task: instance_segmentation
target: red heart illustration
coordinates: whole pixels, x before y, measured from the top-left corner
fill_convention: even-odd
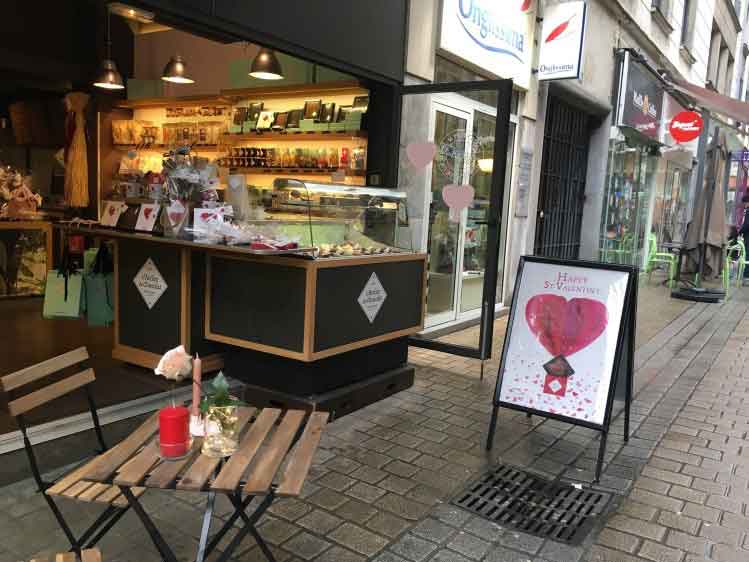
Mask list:
[[[149,207],[150,208],[144,208],[144,216],[146,220],[148,220],[153,210],[153,209]]]
[[[113,216],[115,212],[115,208],[112,206],[110,206],[109,209],[109,215],[112,216]]]
[[[176,224],[181,220],[184,215],[184,213],[172,212],[173,213],[169,213],[169,217],[172,223],[172,224]]]
[[[605,330],[607,323],[607,310],[605,304],[599,301],[585,298],[573,298],[569,301],[563,296],[551,294],[543,294],[532,297],[528,302],[525,310],[526,320],[531,331],[547,351],[554,356],[560,355],[569,356],[591,344]]]
[[[216,216],[215,213],[205,212],[200,215],[201,220],[205,221],[209,219],[213,218]]]

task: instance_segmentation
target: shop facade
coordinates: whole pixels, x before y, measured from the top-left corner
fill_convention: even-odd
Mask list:
[[[667,91],[665,81],[629,50],[618,52],[616,83],[616,113],[609,143],[606,180],[600,225],[599,260],[608,262],[628,264],[642,269],[646,266],[649,254],[664,244],[679,244],[684,241],[689,217],[690,186],[697,150],[696,141],[677,145],[670,132],[670,126],[675,116],[687,109]]]
[[[396,192],[400,99],[405,51],[406,1],[390,3],[388,10],[369,4],[274,3],[257,12],[233,2],[134,1],[123,6],[123,14],[109,13],[106,2],[87,2],[97,29],[111,18],[115,33],[96,42],[103,59],[107,38],[127,89],[108,92],[92,87],[89,72],[75,77],[75,87],[91,95],[87,125],[90,203],[74,212],[79,216],[103,223],[121,209],[105,231],[76,232],[68,226],[56,230],[54,247],[72,248],[71,238],[86,240],[80,252],[114,241],[114,325],[97,330],[99,384],[115,386],[128,376],[128,388],[139,398],[163,390],[137,380],[138,376],[154,378],[149,372],[121,369],[116,360],[152,370],[162,352],[181,344],[205,358],[206,371],[226,366],[228,376],[249,372],[246,361],[264,363],[269,373],[285,370],[287,377],[271,376],[259,383],[271,388],[284,377],[284,389],[308,394],[337,389],[391,370],[399,380],[395,385],[379,380],[381,392],[392,393],[409,385],[412,378],[405,366],[409,335],[423,329],[423,256],[412,247],[404,196]],[[337,267],[311,268],[319,262],[299,261],[297,269],[284,267],[282,258],[235,253],[235,259],[226,259],[227,246],[212,255],[207,246],[164,242],[173,215],[161,204],[159,183],[147,179],[159,176],[163,154],[191,144],[194,157],[217,174],[210,179],[228,202],[230,180],[253,188],[234,205],[279,220],[296,247],[318,246],[322,257],[351,262],[356,280],[335,279]],[[30,348],[2,367],[7,373],[70,350],[70,341],[51,340],[36,353]],[[248,75],[261,49],[274,49],[284,71],[282,82],[259,81]],[[46,329],[29,331],[39,334],[68,329],[72,321],[87,335],[86,320],[41,320]],[[352,289],[345,301],[356,309],[344,318],[358,318],[362,333],[341,321],[341,286]],[[178,54],[187,65],[182,81],[166,81],[168,64]],[[102,419],[109,421],[109,407],[131,399],[133,394],[112,392],[102,411]],[[334,364],[343,357],[364,367],[337,378]],[[236,368],[231,368],[222,350],[232,347],[246,353]],[[385,395],[360,391],[349,407],[360,407]],[[250,115],[253,107],[268,114],[272,126],[263,129]],[[252,312],[227,320],[225,314],[237,314],[239,300]],[[321,316],[328,315],[331,326],[312,332]],[[275,179],[296,178],[301,184],[279,185]],[[341,328],[339,342],[321,341]],[[298,204],[313,208],[299,220]],[[222,292],[228,299],[222,303],[208,296]],[[88,336],[82,335],[76,345],[89,345]],[[331,31],[330,13],[340,22]],[[4,441],[5,450],[21,443]],[[145,286],[155,278],[158,290]],[[62,207],[60,218],[74,211]],[[312,387],[326,379],[326,389]],[[127,407],[117,407],[121,419]],[[223,292],[234,281],[234,290]]]
[[[415,245],[428,255],[427,331],[452,331],[476,321],[482,315],[484,287],[487,276],[487,257],[492,241],[499,246],[495,276],[496,298],[495,310],[499,310],[509,293],[507,286],[512,284],[507,267],[514,195],[512,187],[516,179],[518,157],[523,163],[524,194],[527,198],[532,153],[517,153],[522,142],[523,123],[533,116],[533,107],[525,107],[532,85],[533,40],[536,27],[536,5],[503,7],[493,2],[448,0],[441,3],[411,1],[405,84],[454,86],[453,91],[428,94],[414,98],[404,98],[402,131],[410,131],[401,141],[401,145],[416,142],[432,143],[436,148],[436,159],[417,175],[406,162],[400,165],[399,188],[408,190]],[[509,126],[501,202],[502,214],[496,229],[498,240],[490,240],[489,213],[492,177],[496,170],[493,160],[498,110],[509,112]],[[449,207],[441,196],[446,184],[470,185],[474,194],[469,206],[451,220]],[[513,91],[507,108],[497,108],[497,94],[489,86],[484,90],[461,91],[461,83],[498,79],[513,79]],[[446,167],[455,170],[445,175]]]

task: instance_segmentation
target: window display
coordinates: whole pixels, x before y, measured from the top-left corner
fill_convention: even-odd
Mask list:
[[[647,252],[647,235],[652,227],[651,199],[653,192],[654,175],[658,158],[651,154],[650,146],[631,144],[626,141],[615,140],[611,143],[609,155],[609,165],[601,228],[600,259],[607,262],[632,265],[643,267]]]

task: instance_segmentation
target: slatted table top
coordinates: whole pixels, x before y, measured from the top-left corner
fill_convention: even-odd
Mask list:
[[[194,439],[191,450],[185,458],[173,461],[160,459],[158,443],[158,413],[154,414],[122,442],[61,480],[49,493],[96,502],[96,494],[103,494],[112,489],[119,491],[119,486],[133,488],[140,493],[147,488],[170,489],[263,495],[270,493],[272,488],[277,496],[299,496],[329,416],[327,412],[308,412],[301,410],[260,409],[244,407],[239,409],[240,440],[238,450],[224,462],[217,474],[221,460],[201,454],[202,439]]]

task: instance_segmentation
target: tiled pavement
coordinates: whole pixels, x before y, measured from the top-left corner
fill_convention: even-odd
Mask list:
[[[632,439],[625,445],[617,417],[608,447],[601,486],[620,495],[613,514],[582,547],[568,547],[496,526],[452,506],[447,502],[458,489],[497,459],[545,473],[583,481],[591,479],[597,446],[596,435],[588,430],[502,411],[492,456],[486,456],[483,443],[495,377],[480,381],[478,363],[425,350],[412,350],[410,360],[418,366],[415,387],[333,423],[326,432],[317,461],[301,499],[276,502],[260,531],[273,546],[280,562],[307,560],[322,562],[468,562],[578,562],[654,562],[749,561],[749,454],[744,447],[749,429],[749,367],[743,368],[749,351],[749,318],[747,303],[735,298],[722,305],[694,305],[638,348]],[[0,490],[0,561],[12,561],[66,546],[64,540],[42,500],[28,481]],[[201,495],[149,493],[145,502],[184,561],[195,551]],[[101,546],[108,560],[142,562],[159,559],[133,514],[127,514]],[[234,559],[252,562],[263,558],[249,539]],[[90,509],[65,502],[66,514],[91,513]],[[227,516],[228,506],[221,502],[219,515]],[[496,359],[486,372],[496,372]]]

